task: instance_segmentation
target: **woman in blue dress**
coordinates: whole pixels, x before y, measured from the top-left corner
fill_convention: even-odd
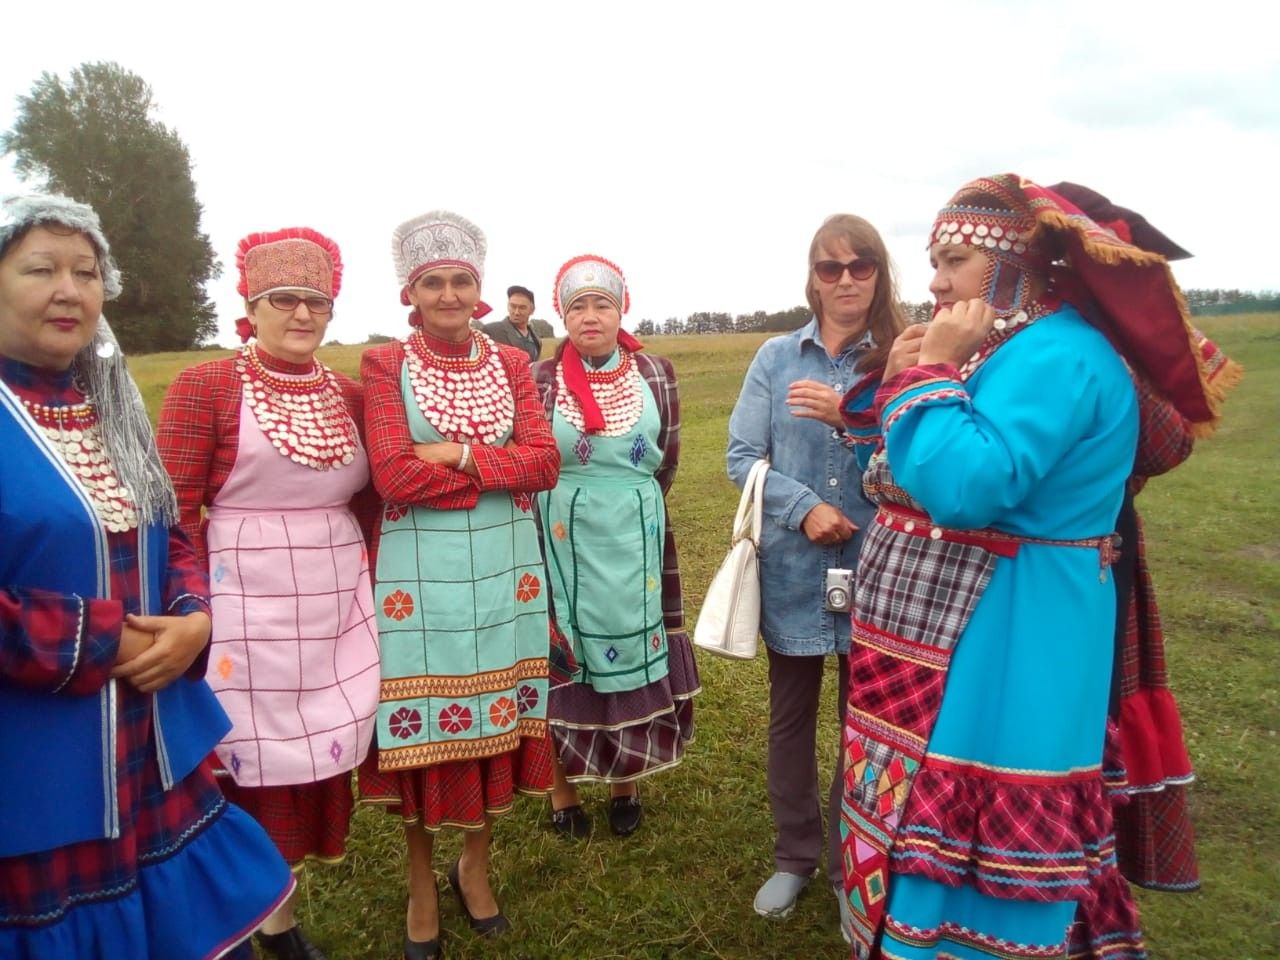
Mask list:
[[[1216,414],[1204,389],[1183,306],[1164,259],[1126,244],[1057,195],[1010,174],[965,186],[939,215],[930,236],[937,312],[931,324],[909,328],[895,343],[874,407],[884,440],[863,481],[878,510],[860,556],[853,623],[841,831],[855,957],[1054,957],[1101,952],[1128,960],[1145,956],[1136,910],[1115,865],[1114,840],[1102,768],[1113,652],[1115,592],[1111,579],[1115,526],[1137,439],[1137,405],[1126,361],[1145,374],[1191,422],[1209,425]],[[1086,923],[1069,933],[1078,906]]]
[[[120,276],[92,209],[63,197],[35,195],[0,199],[0,489],[0,953],[5,960],[189,960],[251,954],[245,938],[293,892],[293,877],[260,826],[222,797],[205,757],[231,726],[204,678],[210,623],[206,576],[178,522],[174,490],[160,462],[145,410],[100,308],[120,293]]]

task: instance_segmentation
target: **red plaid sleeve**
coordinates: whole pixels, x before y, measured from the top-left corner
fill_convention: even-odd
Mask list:
[[[515,406],[512,444],[502,446],[476,445],[471,449],[479,476],[479,489],[533,492],[551,489],[558,480],[560,456],[537,389],[530,372],[526,354],[514,348],[499,346],[499,354],[513,389]]]
[[[1135,375],[1134,380],[1139,406],[1139,434],[1137,451],[1133,473],[1136,478],[1145,478],[1165,473],[1182,463],[1191,455],[1193,444],[1193,435],[1188,421],[1179,414],[1170,403],[1162,398],[1144,378]]]
[[[425,462],[415,454],[401,390],[400,375],[404,356],[402,343],[394,341],[365,351],[361,361],[361,379],[364,385],[366,441],[374,487],[387,502],[422,505],[436,509],[472,509],[477,501],[480,487],[472,477],[454,468]]]
[[[667,493],[673,484],[679,461],[681,416],[677,380],[672,364],[667,358],[638,352],[635,357],[639,369],[658,403],[661,423],[657,441],[663,452],[663,459],[655,475],[663,493]]]
[[[179,507],[179,522],[194,545],[199,563],[207,568],[207,550],[204,537],[202,508],[212,501],[230,473],[237,452],[240,384],[236,378],[233,358],[198,365],[181,372],[168,389],[160,413],[157,430],[157,443],[162,460],[173,481]]]
[[[169,530],[168,565],[164,587],[164,610],[166,615],[183,616],[197,612],[211,613],[206,562],[200,558],[186,533],[176,525]],[[206,645],[188,668],[184,675],[191,679],[202,679],[206,673],[210,646]]]
[[[39,690],[81,695],[93,693],[105,684],[117,656],[124,606],[117,600],[89,599],[37,589],[7,588],[0,591],[0,680]]]

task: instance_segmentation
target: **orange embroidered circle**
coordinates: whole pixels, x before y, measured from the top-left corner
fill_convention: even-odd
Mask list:
[[[412,596],[401,590],[396,590],[384,598],[382,606],[384,614],[393,620],[401,621],[413,615],[415,607]]]
[[[554,537],[559,540],[565,540],[567,536],[567,531],[562,521],[556,521],[552,529]]]
[[[523,574],[518,582],[516,590],[516,596],[519,601],[523,603],[527,603],[536,598],[540,592],[540,582],[538,578],[529,573]]]
[[[488,711],[490,723],[499,728],[505,728],[515,721],[516,713],[516,704],[511,698],[503,696],[497,699],[490,706]]]
[[[225,654],[219,660],[217,666],[217,670],[220,676],[225,680],[229,677],[233,670],[233,664],[229,656]]]

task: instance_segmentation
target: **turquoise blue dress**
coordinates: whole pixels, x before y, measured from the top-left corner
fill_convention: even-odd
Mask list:
[[[1069,928],[1079,902],[1107,897],[1119,925],[1137,924],[1117,871],[1101,767],[1112,662],[1115,594],[1106,553],[1136,449],[1137,417],[1134,389],[1124,364],[1104,337],[1066,306],[1005,338],[966,378],[947,367],[912,368],[885,384],[878,398],[884,443],[864,478],[868,494],[882,508],[863,548],[858,574],[846,743],[846,788],[841,827],[857,956],[865,956],[878,931],[886,958],[1065,957]]]

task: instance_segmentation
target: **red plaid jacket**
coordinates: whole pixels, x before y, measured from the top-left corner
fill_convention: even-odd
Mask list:
[[[673,484],[679,461],[680,443],[680,408],[676,377],[673,366],[667,358],[642,352],[632,354],[638,370],[653,394],[657,403],[661,423],[657,442],[664,455],[655,475],[664,496],[665,534],[663,557],[662,594],[664,625],[668,633],[684,630],[682,587],[676,542],[665,495]],[[533,375],[542,399],[543,411],[548,423],[553,419],[557,390],[556,375],[557,358],[537,362],[532,367]]]
[[[1191,455],[1194,439],[1189,422],[1143,378],[1137,375],[1133,377],[1139,408],[1139,435],[1133,473],[1129,481],[1129,489],[1135,494],[1142,489],[1148,478],[1168,472],[1179,465]]]
[[[166,392],[157,427],[157,441],[162,460],[174,483],[182,526],[195,544],[202,567],[207,569],[204,509],[212,503],[230,475],[237,456],[243,383],[235,371],[236,357],[202,363],[181,372]],[[363,430],[363,389],[357,382],[335,370],[349,412],[359,431]],[[370,486],[356,495],[350,505],[368,540],[373,520],[378,512],[377,499]],[[268,367],[281,372],[309,372],[309,368],[286,363],[259,353]]]
[[[453,467],[428,463],[415,455],[401,388],[401,371],[404,360],[404,345],[398,340],[367,350],[362,357],[361,376],[366,392],[366,430],[373,485],[388,503],[409,504],[445,510],[474,508],[481,492],[496,490],[531,493],[553,487],[558,477],[560,457],[529,373],[527,355],[513,347],[496,346],[512,387],[515,403],[512,446],[473,445],[471,454],[479,474],[477,479]]]

